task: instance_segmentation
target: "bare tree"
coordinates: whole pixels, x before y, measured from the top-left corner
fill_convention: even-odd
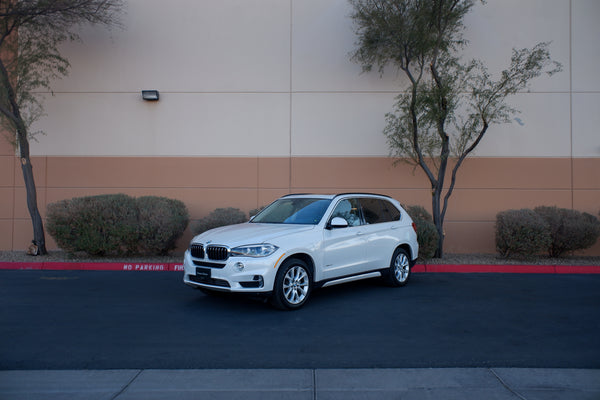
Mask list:
[[[460,58],[460,51],[467,45],[462,35],[464,29],[463,18],[470,11],[476,0],[349,0],[353,8],[352,17],[358,39],[351,59],[360,64],[364,73],[376,66],[381,74],[386,67],[393,67],[402,72],[408,81],[408,86],[396,99],[394,112],[387,114],[385,133],[393,158],[421,168],[431,184],[433,217],[439,236],[437,257],[443,257],[444,230],[443,226],[449,199],[455,187],[457,172],[465,159],[477,147],[492,124],[509,122],[517,111],[507,104],[507,97],[527,88],[530,81],[545,72],[551,75],[561,70],[561,65],[550,58],[549,43],[540,43],[530,49],[513,49],[509,67],[496,78],[491,76],[482,62],[475,60],[465,63]],[[449,164],[451,166],[451,182],[444,193],[444,185]]]
[[[52,80],[66,76],[70,66],[68,60],[59,53],[59,45],[68,41],[79,40],[78,30],[82,24],[98,24],[106,26],[119,26],[119,14],[122,9],[122,0],[0,0],[0,117],[4,128],[11,134],[8,140],[16,146],[20,161],[27,194],[27,204],[33,227],[34,239],[38,254],[46,254],[45,236],[42,219],[38,210],[36,189],[30,157],[29,141],[35,133],[30,131],[31,124],[43,115],[43,104],[35,92],[40,90],[49,91]]]

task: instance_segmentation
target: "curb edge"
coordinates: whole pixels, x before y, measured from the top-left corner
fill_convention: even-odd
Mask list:
[[[523,274],[600,274],[600,265],[583,266],[571,265],[504,265],[468,264],[464,265],[448,264],[416,264],[411,272],[418,273],[500,273]],[[183,263],[155,263],[91,262],[0,262],[0,270],[52,270],[103,271],[144,271],[167,272],[183,272]]]

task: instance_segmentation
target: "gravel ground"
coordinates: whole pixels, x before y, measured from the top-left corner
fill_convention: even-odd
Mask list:
[[[441,259],[431,259],[419,262],[425,264],[454,264],[459,265],[470,264],[493,265],[567,265],[572,266],[581,265],[596,266],[600,265],[600,256],[567,256],[559,258],[553,258],[546,256],[539,256],[523,259],[508,259],[500,257],[498,254],[447,254]]]
[[[422,264],[453,264],[457,265],[470,264],[496,265],[500,264],[507,265],[600,265],[600,256],[577,256],[573,255],[560,258],[552,258],[545,256],[540,256],[524,259],[505,259],[496,254],[447,254],[441,259],[418,260]],[[77,254],[73,255],[59,250],[49,251],[49,254],[44,256],[29,256],[23,251],[0,251],[0,261],[5,262],[99,262],[172,263],[181,263],[183,259],[183,253],[174,253],[168,256],[144,256],[122,257],[94,257],[83,254]]]

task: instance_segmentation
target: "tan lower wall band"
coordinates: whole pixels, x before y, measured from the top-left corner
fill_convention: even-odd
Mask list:
[[[292,192],[334,193],[360,191],[375,192],[390,195],[406,205],[419,204],[431,210],[431,192],[424,174],[408,165],[400,164],[394,167],[390,158],[316,157],[288,158],[166,157],[35,157],[33,161],[40,211],[44,216],[47,204],[68,198],[108,193],[126,193],[134,196],[155,195],[179,199],[185,202],[193,219],[201,218],[217,207],[236,207],[246,212],[269,203],[280,196]],[[507,209],[530,208],[540,205],[552,205],[584,211],[597,215],[600,210],[600,158],[573,159],[557,158],[472,158],[466,160],[459,172],[455,191],[451,198],[446,221],[446,250],[452,252],[494,252],[494,221],[497,213]],[[6,166],[0,170],[0,250],[22,250],[30,243],[32,235],[21,171],[15,156],[0,156],[0,164]],[[189,232],[179,245],[184,246],[189,237]],[[591,250],[600,255],[600,245]]]

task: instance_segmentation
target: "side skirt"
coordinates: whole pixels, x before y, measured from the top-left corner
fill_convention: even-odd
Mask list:
[[[357,275],[348,276],[327,281],[319,287],[326,287],[346,283],[366,279],[381,277],[382,275],[381,270]]]

